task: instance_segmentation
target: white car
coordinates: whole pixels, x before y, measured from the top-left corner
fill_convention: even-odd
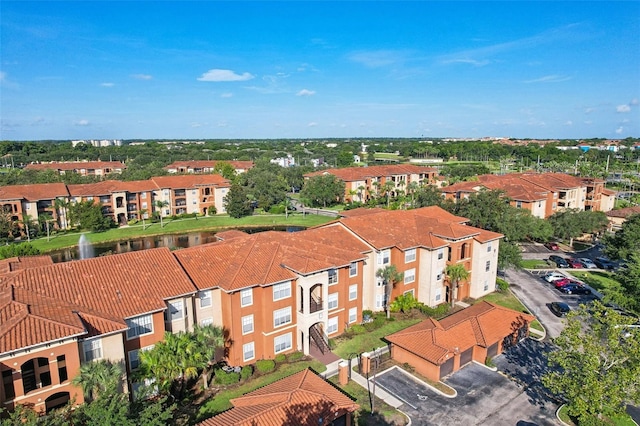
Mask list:
[[[583,266],[584,268],[591,269],[595,269],[599,268],[597,266],[591,259],[587,258],[580,258],[578,259]]]
[[[558,272],[551,272],[549,273],[548,273],[543,277],[545,281],[551,283],[557,280],[567,278],[565,275]]]

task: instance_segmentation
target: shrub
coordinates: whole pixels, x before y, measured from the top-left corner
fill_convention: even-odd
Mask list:
[[[337,347],[337,343],[335,339],[329,339],[328,343],[331,350],[333,350]]]
[[[373,321],[370,322],[363,325],[366,330],[368,331],[372,331],[379,328],[383,326],[386,321],[386,319],[384,315],[378,315],[374,317]]]
[[[419,309],[422,313],[431,317],[440,318],[445,316],[449,312],[450,308],[449,303],[442,303],[434,308],[427,306],[423,304],[419,305]]]
[[[217,214],[217,208],[214,206],[209,206],[207,210],[207,214],[210,216],[213,216]]]
[[[232,373],[227,373],[220,369],[215,371],[215,383],[223,385],[229,385],[234,384],[239,382],[240,378],[240,373],[230,372]]]
[[[242,369],[240,373],[240,377],[243,381],[248,379],[249,378],[253,375],[253,367],[249,365],[242,367]]]
[[[275,361],[273,360],[260,360],[256,362],[256,369],[261,373],[267,373],[273,371],[275,368]]]
[[[373,311],[369,310],[363,310],[362,313],[363,317],[367,317],[365,316],[372,317],[373,315]]]
[[[269,212],[271,214],[284,214],[285,212],[285,207],[281,205],[275,205],[270,207]]]
[[[487,357],[485,361],[485,365],[488,367],[492,368],[495,367],[495,363],[492,358],[493,357]]]
[[[291,362],[296,362],[304,358],[304,353],[300,351],[296,351],[288,355],[288,361]]]
[[[364,333],[365,331],[366,333],[366,327],[365,329],[364,325],[356,324],[354,325],[352,325],[349,330],[350,333],[355,335]]]
[[[496,280],[496,285],[499,292],[505,292],[509,287],[509,283],[502,279],[498,278]]]
[[[282,363],[286,361],[286,355],[284,354],[279,354],[275,356],[275,362],[278,363]]]

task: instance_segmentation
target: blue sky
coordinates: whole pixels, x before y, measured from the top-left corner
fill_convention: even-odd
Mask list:
[[[427,1],[328,2],[320,1],[259,2],[41,1],[0,2],[0,94],[1,140],[137,138],[259,138],[412,137],[620,138],[640,136],[640,1],[515,2]]]

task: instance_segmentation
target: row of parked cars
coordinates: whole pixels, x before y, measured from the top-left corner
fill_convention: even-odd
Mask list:
[[[610,270],[614,269],[615,265],[612,261],[605,257],[598,257],[593,260],[586,258],[564,258],[558,255],[550,255],[549,260],[556,264],[558,268],[569,268],[600,269]]]
[[[559,272],[554,271],[546,274],[543,279],[554,286],[559,291],[566,294],[587,295],[591,294],[591,290],[581,282],[570,278]],[[550,310],[557,316],[561,317],[566,315],[571,310],[568,304],[561,302],[552,302],[549,306]]]

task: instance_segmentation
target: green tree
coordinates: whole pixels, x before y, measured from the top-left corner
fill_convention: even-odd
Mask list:
[[[26,243],[3,245],[5,246],[0,246],[0,259],[5,259],[14,257],[27,256],[31,256],[40,254],[40,250],[35,247],[30,243]]]
[[[300,195],[311,207],[326,207],[342,201],[345,193],[345,186],[344,182],[333,175],[329,174],[312,177],[305,181],[304,187],[302,189]]]
[[[87,200],[74,203],[69,206],[69,222],[75,225],[82,230],[90,230],[94,232],[99,232],[104,231],[113,227],[113,220],[110,216],[108,217],[103,216],[102,211],[102,205],[91,200]]]
[[[606,235],[602,240],[605,247],[605,252],[611,259],[621,259],[625,260],[630,259],[632,254],[640,252],[640,213],[629,217],[622,225],[620,229],[613,235]]]
[[[399,296],[391,303],[390,308],[391,312],[401,312],[406,313],[420,304],[415,298],[412,293],[407,293]]]
[[[224,198],[224,202],[226,211],[232,218],[238,218],[250,215],[252,211],[249,199],[245,190],[242,186],[237,183],[231,184],[231,186],[227,194]]]
[[[39,221],[41,228],[43,225],[46,229],[47,241],[50,241],[50,224],[53,220],[53,218],[50,214],[46,213],[42,213],[38,218],[38,223]]]
[[[89,362],[81,365],[78,375],[71,380],[73,384],[82,388],[86,401],[92,401],[99,397],[102,393],[116,392],[122,383],[124,372],[123,368],[121,364],[112,362],[108,360],[97,360],[99,361]]]
[[[501,269],[505,269],[509,267],[520,268],[522,263],[522,252],[520,248],[517,244],[507,241],[501,241],[499,246],[498,261],[498,267]]]
[[[215,362],[215,356],[218,349],[222,348],[225,342],[224,331],[222,327],[212,325],[204,326],[195,325],[193,334],[199,348],[199,351],[203,354],[202,371],[201,375],[204,388],[207,389],[209,385],[209,375]]]
[[[162,229],[163,227],[163,209],[169,205],[169,203],[165,200],[157,200],[154,202],[154,206],[158,209],[158,215],[160,220],[161,226]]]
[[[603,231],[606,227],[608,223],[606,216],[603,212],[589,211],[584,211],[577,209],[568,209],[553,214],[548,220],[553,228],[555,237],[570,240],[570,245],[572,245],[573,239],[588,233],[597,233]]]
[[[626,261],[626,263],[615,272],[615,277],[622,287],[614,297],[616,297],[616,301],[639,314],[640,312],[640,251],[637,251],[630,254]]]
[[[262,161],[256,163],[256,166],[252,168],[245,173],[238,177],[238,181],[243,185],[249,198],[257,201],[258,207],[268,212],[272,206],[277,205],[286,199],[287,191],[289,190],[289,186],[282,173],[283,168],[277,165]]]
[[[141,209],[139,210],[138,211],[138,216],[142,221],[142,228],[143,232],[146,228],[145,223],[145,217],[148,211],[147,209]]]
[[[220,161],[214,166],[213,171],[214,174],[218,174],[230,181],[234,180],[236,176],[236,171],[234,167],[228,162],[224,161]]]
[[[457,296],[459,287],[461,284],[461,282],[469,278],[470,274],[464,267],[462,264],[454,264],[448,265],[445,269],[445,273],[447,277],[450,284],[450,293],[451,305],[453,308]]]
[[[415,202],[413,203],[416,208],[422,207],[435,206],[442,206],[443,202],[443,198],[442,193],[436,186],[432,185],[428,185],[416,188],[416,190],[411,192],[412,196]],[[410,186],[414,183],[412,182]]]
[[[390,305],[391,293],[397,282],[403,280],[403,273],[398,271],[395,265],[388,265],[383,268],[379,268],[376,272],[376,277],[381,278],[385,289],[385,305],[386,315],[388,319],[390,316]]]
[[[18,227],[16,223],[12,218],[12,212],[7,208],[0,208],[0,239],[13,240],[14,234],[18,231]]]
[[[542,383],[553,392],[559,395],[566,401],[569,414],[577,418],[581,426],[598,425],[605,424],[607,419],[624,414],[627,403],[640,403],[640,386],[638,380],[640,376],[640,329],[627,327],[634,319],[622,315],[596,301],[588,308],[584,306],[568,315],[567,325],[554,342],[558,349],[549,354],[550,371],[542,377]]]

